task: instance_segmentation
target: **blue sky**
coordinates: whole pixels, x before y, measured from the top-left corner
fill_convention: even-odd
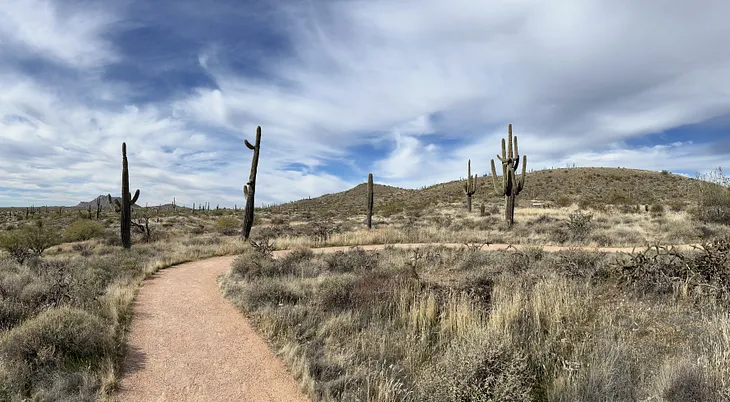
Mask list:
[[[140,203],[161,204],[176,198],[178,203],[244,204],[242,186],[248,178],[251,157],[242,140],[254,138],[257,124],[263,129],[256,204],[277,203],[344,190],[364,181],[370,171],[379,183],[414,188],[465,176],[466,160],[471,158],[473,172],[486,173],[510,122],[532,169],[566,166],[617,166],[694,174],[730,164],[730,32],[730,1],[708,0],[695,4],[682,0],[578,0],[490,2],[458,0],[270,1],[5,0],[0,11],[0,205],[72,205],[100,194],[119,194],[122,140],[127,142],[132,187],[141,189]]]

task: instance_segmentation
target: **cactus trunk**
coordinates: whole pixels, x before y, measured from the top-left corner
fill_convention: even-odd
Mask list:
[[[472,196],[476,193],[477,183],[477,175],[472,176],[471,172],[470,161],[469,159],[468,164],[468,170],[467,179],[464,185],[464,190],[467,197],[467,208],[468,212],[472,212]]]
[[[253,156],[250,174],[248,182],[244,187],[244,193],[246,200],[246,205],[244,214],[242,235],[246,241],[248,240],[254,219],[254,200],[256,179],[260,148],[261,134],[261,128],[259,125],[257,128],[255,145],[252,145],[245,139],[245,145],[254,152]]]
[[[505,220],[508,224],[508,226],[512,226],[514,222],[514,213],[516,194],[511,194],[505,197]]]
[[[523,155],[522,164],[522,171],[518,179],[516,172],[520,164],[517,137],[512,135],[512,125],[509,123],[508,134],[508,139],[507,143],[502,138],[502,155],[496,155],[502,164],[502,178],[501,183],[498,182],[494,160],[491,160],[491,168],[493,179],[494,188],[497,195],[505,196],[506,200],[505,205],[505,220],[510,228],[514,222],[514,210],[516,197],[523,190],[525,182],[527,157]]]
[[[368,190],[367,207],[367,219],[366,221],[368,229],[372,229],[372,218],[374,203],[373,181],[373,177],[372,173],[369,173],[368,177],[367,192]]]
[[[110,194],[106,195],[110,206],[114,204],[116,212],[120,213],[120,234],[123,247],[127,249],[131,248],[131,209],[133,204],[138,200],[140,193],[139,189],[136,190],[133,197],[129,191],[129,185],[128,162],[126,154],[126,143],[122,143],[122,187],[121,202],[117,199],[112,199]]]

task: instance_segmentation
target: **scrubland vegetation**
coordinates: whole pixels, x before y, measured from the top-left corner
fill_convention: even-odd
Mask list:
[[[153,236],[149,243],[144,243],[144,236],[138,232],[133,250],[121,249],[117,218],[111,213],[99,221],[82,218],[77,211],[67,211],[61,216],[36,214],[36,219],[29,222],[6,219],[5,230],[0,233],[0,245],[5,251],[0,261],[0,400],[91,401],[109,398],[115,388],[125,350],[125,338],[131,320],[132,304],[137,288],[143,279],[157,270],[171,265],[213,256],[239,253],[244,248],[238,238],[219,235],[214,231],[216,216],[177,216],[171,211],[152,221]]]
[[[320,256],[301,248],[277,260],[252,247],[239,257],[221,285],[225,294],[252,319],[261,333],[267,337],[314,401],[689,401],[730,401],[730,270],[730,240],[716,240],[697,252],[679,253],[660,248],[620,256],[584,251],[545,253],[537,246],[524,251],[481,252],[462,249],[430,248],[414,250],[352,251]]]
[[[238,239],[244,211],[134,208],[133,249],[123,250],[119,235],[119,215],[105,209],[98,220],[90,210],[64,208],[0,209],[0,400],[95,400],[108,398],[116,386],[135,293],[141,281],[159,268],[212,256],[243,253],[222,283],[223,291],[245,312],[272,343],[310,395],[317,400],[551,400],[721,400],[728,397],[729,328],[727,243],[730,191],[670,174],[591,168],[528,172],[526,188],[519,197],[512,228],[502,223],[502,200],[477,190],[471,201],[478,207],[468,214],[461,182],[440,184],[419,190],[404,190],[375,184],[372,230],[365,229],[367,187],[363,185],[341,193],[256,210],[251,236],[256,248]],[[526,249],[492,252],[430,248],[373,252],[357,251],[320,256],[305,248],[333,245],[393,244],[410,242],[503,243],[530,245]],[[631,256],[575,251],[552,254],[539,250],[542,245],[595,246],[637,246],[637,251],[653,244],[709,243],[706,251],[676,253],[660,248]],[[269,256],[272,249],[299,249],[277,261]],[[552,208],[532,208],[531,198],[551,203]]]

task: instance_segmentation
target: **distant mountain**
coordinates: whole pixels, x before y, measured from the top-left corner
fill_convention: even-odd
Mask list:
[[[91,205],[92,209],[96,208],[97,203],[97,199],[101,199],[101,204],[102,208],[107,209],[109,204],[108,200],[106,195],[101,195],[87,202],[80,202],[72,208],[87,209]],[[113,200],[119,200],[121,203],[121,197],[113,197],[112,196]]]

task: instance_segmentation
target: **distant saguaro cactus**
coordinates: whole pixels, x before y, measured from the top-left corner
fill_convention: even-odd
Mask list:
[[[100,219],[101,209],[101,200],[102,196],[98,196],[96,200],[96,220],[98,220]]]
[[[110,204],[114,204],[117,212],[120,212],[120,227],[122,246],[127,249],[131,248],[131,207],[138,200],[140,193],[139,189],[136,190],[133,197],[129,191],[129,185],[128,162],[126,154],[126,143],[122,143],[122,185],[121,202],[117,199],[112,199],[110,194],[106,195]]]
[[[472,212],[472,197],[476,192],[478,175],[471,175],[470,160],[468,160],[468,173],[466,181],[464,184],[464,190],[467,197],[467,208],[468,212]]]
[[[244,140],[245,145],[253,152],[252,164],[248,182],[243,188],[246,204],[243,222],[243,231],[242,235],[246,241],[248,240],[254,219],[254,200],[256,179],[260,148],[261,134],[261,127],[257,126],[255,145],[252,145],[248,140]]]
[[[524,187],[525,182],[527,158],[523,155],[522,170],[519,180],[515,173],[519,166],[519,158],[517,136],[514,136],[514,141],[513,143],[512,124],[508,125],[508,142],[506,145],[504,137],[501,142],[502,150],[502,156],[497,155],[497,157],[502,163],[502,171],[503,173],[501,186],[498,182],[497,178],[494,159],[491,160],[491,168],[494,187],[496,194],[505,196],[506,201],[505,210],[505,220],[511,228],[514,222],[514,216],[515,198],[521,192]]]
[[[368,178],[367,189],[368,193],[367,198],[367,217],[366,221],[368,229],[372,229],[372,218],[374,203],[373,177],[372,173],[369,173]]]

